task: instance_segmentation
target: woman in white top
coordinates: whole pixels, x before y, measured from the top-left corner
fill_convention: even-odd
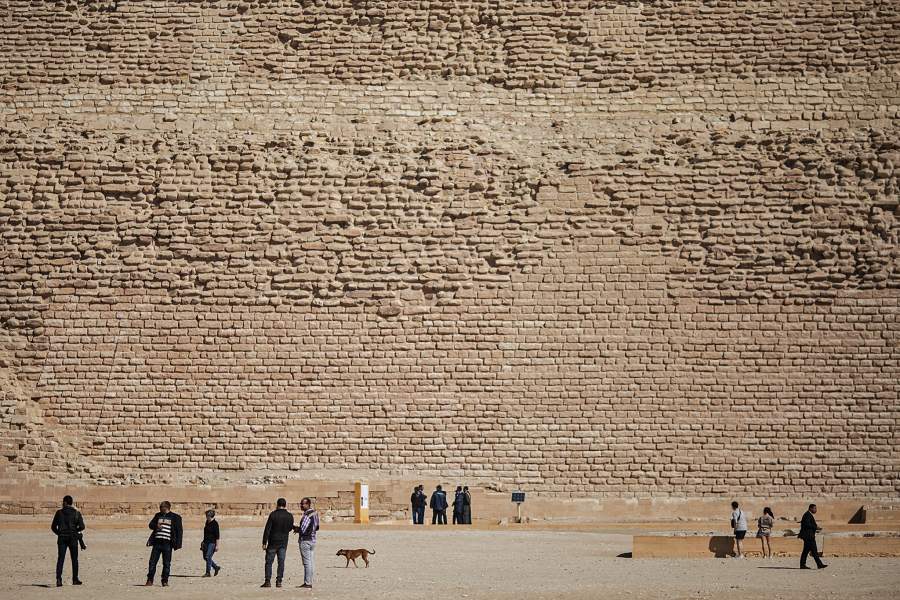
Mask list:
[[[770,507],[765,507],[763,516],[758,518],[758,530],[756,535],[761,541],[763,558],[772,558],[772,551],[770,538],[774,524],[774,516]]]

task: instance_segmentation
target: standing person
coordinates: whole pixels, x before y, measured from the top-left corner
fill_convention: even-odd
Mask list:
[[[213,570],[216,577],[222,568],[214,562],[213,555],[219,548],[220,531],[218,522],[215,519],[215,511],[211,510],[207,510],[205,514],[206,520],[204,527],[204,537],[201,545],[201,549],[205,562],[205,573],[204,577],[210,577]]]
[[[472,525],[471,514],[471,495],[468,486],[463,486],[463,493],[464,496],[463,501],[463,524]]]
[[[452,504],[453,510],[452,522],[454,525],[463,523],[463,505],[464,497],[462,489],[462,486],[457,486],[455,491],[454,500]]]
[[[800,530],[798,536],[803,542],[803,548],[800,560],[800,569],[810,569],[806,564],[807,556],[811,554],[819,569],[823,569],[828,566],[821,561],[818,551],[815,536],[821,529],[814,518],[817,508],[815,504],[810,504],[806,513],[802,516]]]
[[[437,485],[435,491],[431,496],[429,505],[433,512],[432,524],[447,524],[446,511],[448,506],[447,501],[446,494],[442,489],[442,485]]]
[[[314,554],[317,536],[317,532],[319,529],[319,517],[317,513],[311,506],[311,498],[305,497],[301,501],[300,505],[303,513],[299,527],[295,528],[299,535],[299,542],[301,558],[304,569],[304,582],[301,588],[312,588],[314,573]]]
[[[763,511],[764,515],[758,518],[758,530],[756,535],[761,541],[763,558],[772,558],[772,551],[770,538],[774,524],[774,516],[770,507],[765,507]]]
[[[51,530],[57,537],[58,554],[56,568],[56,587],[62,587],[62,575],[65,562],[66,551],[70,553],[72,568],[72,579],[73,585],[83,585],[78,576],[79,570],[78,553],[81,533],[85,528],[83,518],[80,512],[74,508],[73,496],[67,495],[63,497],[62,508],[56,511],[51,526]]]
[[[731,525],[734,531],[734,535],[736,543],[736,553],[735,558],[744,558],[742,544],[747,532],[747,523],[746,516],[740,508],[738,502],[734,501],[731,504],[733,511],[731,517]]]
[[[411,502],[413,520],[413,524],[423,525],[425,509],[428,502],[427,496],[424,493],[424,485],[420,485],[415,488],[410,500]]]
[[[290,533],[294,530],[294,516],[286,510],[286,499],[278,498],[276,504],[276,510],[271,512],[266,523],[262,540],[262,548],[265,552],[265,580],[261,587],[267,588],[271,587],[272,564],[277,556],[278,561],[276,587],[282,587],[287,547]]]
[[[161,556],[163,561],[163,567],[161,579],[161,586],[167,586],[171,568],[172,552],[180,549],[182,545],[182,521],[179,515],[171,511],[171,502],[165,500],[159,505],[160,511],[150,520],[149,527],[152,531],[146,545],[152,547],[145,586],[152,586],[158,562]]]

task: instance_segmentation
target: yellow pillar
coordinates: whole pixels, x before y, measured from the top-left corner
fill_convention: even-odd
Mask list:
[[[355,498],[354,507],[355,523],[369,523],[369,488],[368,484],[361,482],[355,482]]]

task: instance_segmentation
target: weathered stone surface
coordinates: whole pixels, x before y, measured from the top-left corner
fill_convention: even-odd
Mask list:
[[[203,468],[224,471],[288,471],[303,463],[322,469],[416,470],[575,495],[811,494],[896,496],[900,335],[900,188],[900,9],[891,3],[847,2],[349,2],[11,2],[0,18],[0,456],[11,473],[140,481]]]

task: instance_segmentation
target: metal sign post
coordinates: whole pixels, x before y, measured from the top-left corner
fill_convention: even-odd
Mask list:
[[[512,493],[512,500],[517,506],[517,522],[521,524],[522,520],[521,506],[525,501],[525,492],[517,491]]]

